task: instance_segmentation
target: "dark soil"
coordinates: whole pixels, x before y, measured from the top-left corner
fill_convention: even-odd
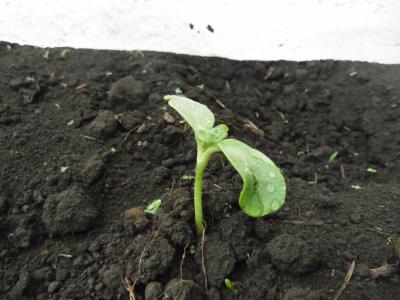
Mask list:
[[[400,276],[395,272],[385,277],[372,278],[370,269],[397,262],[387,236],[400,234],[400,189],[399,185],[400,129],[400,66],[341,61],[280,62],[247,62],[138,51],[127,52],[84,50],[45,49],[0,43],[0,299],[130,299],[125,286],[134,286],[133,299],[332,299],[339,289],[352,262],[356,264],[355,272],[340,299],[397,299],[400,292]],[[283,170],[288,190],[286,205],[275,215],[254,220],[240,211],[237,201],[241,188],[241,178],[222,156],[215,156],[207,169],[204,190],[205,217],[207,228],[204,241],[194,234],[191,178],[195,161],[195,144],[192,132],[166,104],[162,95],[175,93],[177,87],[187,96],[207,105],[216,115],[217,123],[225,122],[230,128],[230,134],[268,155]],[[142,212],[147,205],[157,198],[163,199],[161,207],[155,216]],[[223,282],[228,277],[234,284],[234,290],[229,290]],[[367,172],[367,168],[375,168],[377,173]]]

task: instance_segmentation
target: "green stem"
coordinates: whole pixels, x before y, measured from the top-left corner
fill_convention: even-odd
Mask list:
[[[203,219],[202,196],[202,191],[204,172],[207,165],[209,161],[213,154],[221,150],[216,146],[214,145],[204,150],[202,147],[198,146],[198,150],[197,161],[195,172],[194,200],[194,209],[196,230],[197,234],[201,236],[203,229]]]

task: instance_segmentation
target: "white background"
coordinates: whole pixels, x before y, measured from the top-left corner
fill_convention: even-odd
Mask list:
[[[165,51],[192,54],[222,56],[237,59],[273,60],[277,59],[296,60],[325,59],[325,58],[359,60],[386,63],[400,63],[400,0],[249,0],[245,1],[227,0],[60,0],[0,0],[0,40],[46,47],[63,46],[106,49],[141,50]],[[205,28],[210,24],[215,30],[213,34]],[[193,31],[188,27],[191,22],[194,26]]]

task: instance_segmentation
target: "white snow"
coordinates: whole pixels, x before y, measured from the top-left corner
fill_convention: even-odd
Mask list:
[[[85,48],[164,51],[200,55],[212,55],[238,59],[277,60],[275,59],[298,60],[325,59],[344,59],[370,61],[385,63],[400,63],[400,1],[396,0],[281,0],[277,1],[259,0],[243,1],[229,0],[69,0],[0,0],[0,40],[45,47],[64,46]],[[209,24],[214,28],[214,34],[206,29]],[[191,30],[190,23],[195,27]]]

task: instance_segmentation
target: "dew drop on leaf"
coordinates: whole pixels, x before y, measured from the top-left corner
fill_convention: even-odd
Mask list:
[[[271,185],[267,185],[267,191],[272,193],[273,192],[275,191],[275,186],[270,184]]]
[[[276,211],[277,210],[280,208],[280,204],[277,202],[272,202],[271,206],[272,210]]]

